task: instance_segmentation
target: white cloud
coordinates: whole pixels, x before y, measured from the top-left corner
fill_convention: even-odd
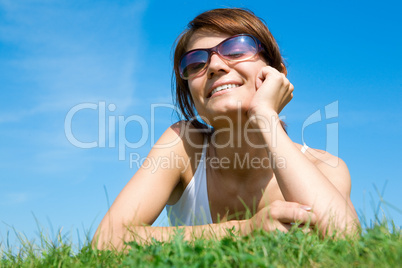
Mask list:
[[[13,205],[20,204],[24,203],[28,201],[30,196],[28,193],[24,192],[15,192],[13,193],[8,193],[4,195],[4,199],[2,200],[1,205]]]
[[[32,176],[40,178],[40,174],[56,174],[68,170],[72,172],[88,167],[91,163],[102,161],[110,156],[90,157],[94,153],[83,150],[78,150],[68,142],[64,134],[64,117],[71,108],[80,103],[105,101],[116,105],[116,112],[122,114],[132,105],[141,101],[135,98],[136,77],[138,49],[143,37],[141,33],[143,13],[147,7],[147,1],[134,1],[128,4],[123,4],[116,2],[93,2],[89,5],[78,1],[27,1],[21,2],[0,0],[0,46],[8,50],[1,50],[0,72],[7,73],[7,83],[3,84],[0,93],[0,124],[11,123],[0,130],[0,146],[7,156],[3,159],[12,166],[19,166],[15,158],[25,162],[23,169],[33,171]],[[96,137],[96,121],[86,125],[80,123],[79,133],[80,137]],[[8,201],[23,202],[28,195],[21,193],[15,193],[7,197]],[[19,150],[23,155],[17,156]],[[17,169],[16,173],[24,171]]]
[[[109,3],[94,3],[89,7],[78,8],[69,2],[57,3],[42,1],[19,2],[1,1],[0,6],[4,15],[3,22],[0,26],[0,41],[18,52],[18,57],[6,57],[0,68],[12,69],[11,78],[17,81],[24,81],[23,85],[2,94],[21,94],[30,97],[31,101],[23,110],[9,106],[6,112],[0,112],[0,123],[20,120],[27,116],[31,116],[39,113],[60,111],[67,112],[72,106],[82,102],[96,102],[100,100],[106,100],[117,105],[122,111],[134,102],[136,59],[138,44],[142,38],[141,33],[141,24],[142,14],[147,6],[146,2],[136,1],[128,6],[121,6]]]

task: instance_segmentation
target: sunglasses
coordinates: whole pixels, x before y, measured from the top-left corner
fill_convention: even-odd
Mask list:
[[[208,49],[197,49],[189,51],[182,56],[180,60],[179,69],[180,75],[182,79],[187,80],[197,75],[206,69],[210,61],[211,56],[213,52],[223,59],[233,62],[238,62],[247,60],[252,58],[262,50],[263,50],[261,42],[253,36],[248,34],[240,34],[228,38],[224,40],[216,46]]]

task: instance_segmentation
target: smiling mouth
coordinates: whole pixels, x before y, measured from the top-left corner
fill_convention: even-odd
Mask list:
[[[239,87],[239,85],[233,84],[229,84],[225,85],[219,86],[213,90],[212,91],[209,96],[210,97],[217,92],[228,89]]]

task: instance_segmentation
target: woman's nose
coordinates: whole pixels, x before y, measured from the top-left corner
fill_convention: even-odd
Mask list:
[[[212,78],[215,75],[219,73],[228,73],[230,70],[230,68],[225,60],[224,60],[216,53],[212,53],[209,64],[207,72],[208,78]]]

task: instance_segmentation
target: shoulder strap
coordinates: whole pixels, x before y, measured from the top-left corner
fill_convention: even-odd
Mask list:
[[[309,148],[304,142],[302,149],[301,147],[301,152],[304,154],[307,150]]]

